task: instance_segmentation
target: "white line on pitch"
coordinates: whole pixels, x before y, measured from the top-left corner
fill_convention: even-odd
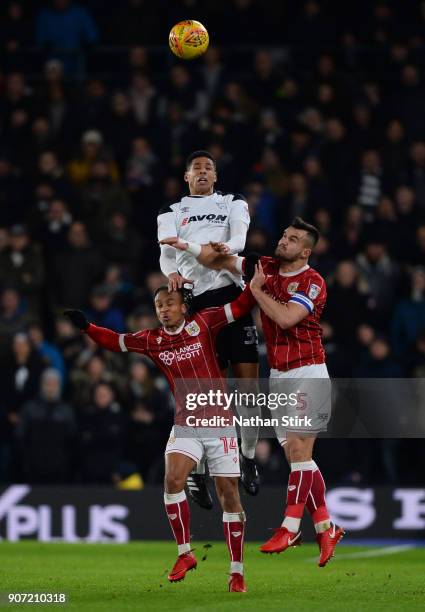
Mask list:
[[[382,556],[400,553],[415,548],[412,544],[407,544],[405,545],[389,546],[387,547],[356,552],[344,554],[339,554],[333,557],[332,561],[335,561],[349,559],[356,559]],[[315,557],[306,559],[307,562],[317,562],[317,557]]]

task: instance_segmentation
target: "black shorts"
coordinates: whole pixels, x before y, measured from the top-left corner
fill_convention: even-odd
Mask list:
[[[256,328],[251,314],[250,313],[228,325],[221,330],[218,335],[216,345],[219,364],[221,369],[227,368],[229,364],[244,363],[258,363],[258,341]],[[193,297],[191,304],[191,311],[196,312],[209,307],[222,306],[238,297],[242,291],[238,286],[233,284],[228,286],[214,290],[204,292],[204,293]]]

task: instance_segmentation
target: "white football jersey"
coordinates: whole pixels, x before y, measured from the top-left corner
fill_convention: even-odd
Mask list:
[[[200,244],[206,244],[210,242],[228,242],[231,238],[231,222],[236,221],[243,222],[248,230],[250,220],[247,203],[239,194],[215,192],[207,196],[184,196],[181,201],[162,208],[158,216],[158,240],[176,236],[187,242],[194,242]],[[234,283],[242,287],[243,283],[241,275],[233,275],[225,270],[211,270],[198,263],[193,256],[183,251],[176,250],[176,262],[179,273],[183,276],[194,281],[193,291],[196,295]]]

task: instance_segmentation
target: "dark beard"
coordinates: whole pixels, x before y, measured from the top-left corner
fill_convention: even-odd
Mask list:
[[[274,254],[277,259],[281,262],[286,263],[291,263],[297,260],[298,259],[298,255],[297,257],[293,256],[294,257],[288,257],[284,255],[280,255],[277,250],[276,250]]]

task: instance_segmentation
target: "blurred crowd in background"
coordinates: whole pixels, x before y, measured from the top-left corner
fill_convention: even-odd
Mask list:
[[[206,148],[217,158],[218,190],[245,193],[252,218],[246,249],[271,254],[284,226],[297,214],[318,227],[322,235],[310,262],[327,280],[329,298],[323,317],[323,336],[332,377],[425,377],[425,2],[345,2],[309,0],[295,3],[251,0],[156,2],[140,0],[74,2],[70,0],[26,3],[14,0],[1,5],[0,59],[0,481],[109,483],[123,481],[135,472],[146,483],[161,482],[163,449],[171,426],[173,406],[166,384],[149,362],[137,357],[105,353],[74,329],[61,315],[64,308],[83,308],[92,322],[121,332],[156,326],[151,293],[164,282],[157,263],[156,218],[159,207],[177,201],[186,191],[183,178],[185,157],[194,149]],[[320,462],[329,482],[398,483],[406,465],[411,483],[421,482],[422,440],[332,441],[319,443]],[[174,59],[166,44],[172,23],[188,17],[200,19],[210,31],[211,46],[204,58],[188,64]],[[270,440],[259,442],[258,459],[264,483],[281,484],[285,466],[282,454]],[[268,373],[259,317],[261,373]]]

